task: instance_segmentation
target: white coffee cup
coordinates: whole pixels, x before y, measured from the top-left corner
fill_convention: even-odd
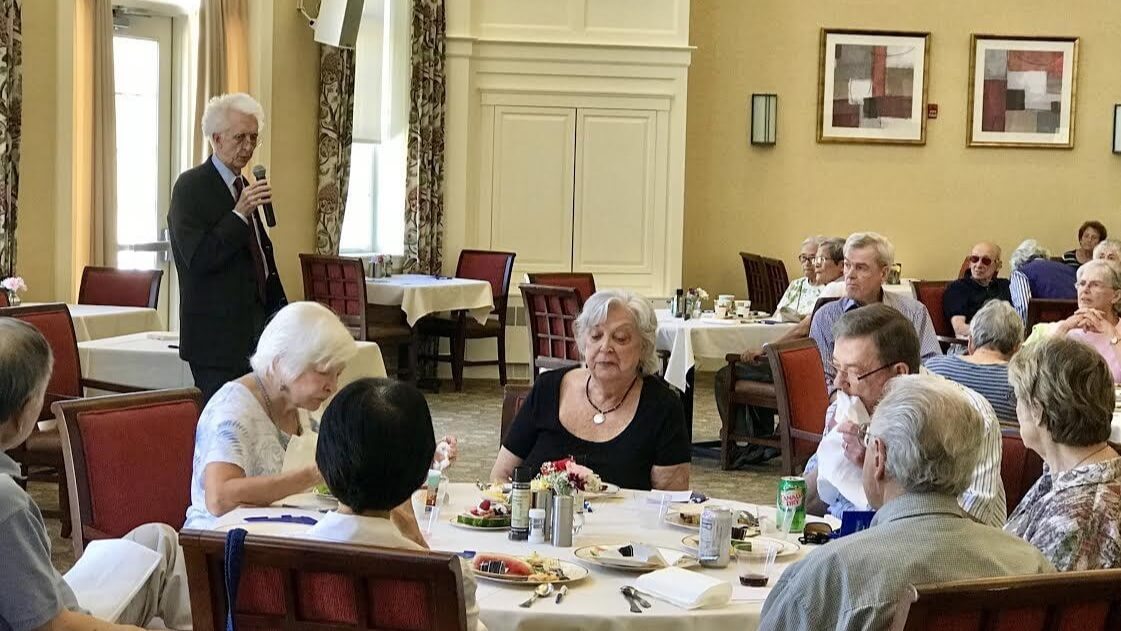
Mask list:
[[[728,317],[728,307],[726,304],[718,302],[714,307],[715,315],[716,319],[724,319]]]
[[[735,300],[735,311],[738,318],[746,318],[750,317],[751,300]]]

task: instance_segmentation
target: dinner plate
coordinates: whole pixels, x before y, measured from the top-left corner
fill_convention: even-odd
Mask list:
[[[464,529],[480,531],[489,531],[498,532],[510,530],[510,525],[496,526],[487,527],[468,524],[457,521],[457,516],[453,516],[449,521],[453,526]]]
[[[599,554],[607,550],[616,549],[626,544],[617,544],[613,545],[599,545],[585,546],[575,550],[574,555],[581,561],[611,569],[632,572],[649,572],[662,568],[655,564],[630,562],[610,557],[600,557]],[[672,567],[689,568],[699,565],[695,556],[682,556]],[[659,548],[660,551],[680,553],[680,551],[667,548]]]
[[[527,577],[518,577],[488,573],[474,568],[473,572],[476,577],[499,583],[523,585],[537,585],[551,582],[555,585],[578,582],[588,577],[590,573],[588,569],[577,564],[553,558],[547,558],[546,560],[554,562],[559,569],[564,573],[565,578],[549,580],[545,579],[531,580]]]
[[[786,541],[764,536],[751,537],[747,542],[753,543],[758,542],[767,542],[774,543],[781,546],[775,558],[784,558],[795,554],[802,548],[797,542]],[[681,540],[682,544],[690,550],[695,552],[699,550],[699,535],[688,535]]]
[[[669,525],[679,529],[694,531],[699,531],[699,524],[692,524],[684,522],[680,513],[674,510],[670,510],[665,515],[664,522]]]
[[[617,496],[620,492],[620,486],[610,483],[604,483],[604,490],[597,492],[581,492],[586,499],[602,499]]]

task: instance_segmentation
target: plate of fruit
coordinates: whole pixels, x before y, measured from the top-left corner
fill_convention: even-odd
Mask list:
[[[575,582],[586,578],[589,574],[589,570],[579,565],[554,558],[543,557],[535,553],[526,557],[521,557],[498,553],[483,552],[476,555],[472,566],[476,576],[497,582],[530,585],[549,583],[559,584]]]
[[[483,499],[476,506],[469,508],[458,514],[450,521],[453,525],[463,528],[477,530],[505,530],[509,529],[511,521],[509,505],[488,499]]]

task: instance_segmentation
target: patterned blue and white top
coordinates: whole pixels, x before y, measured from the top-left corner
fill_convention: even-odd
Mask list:
[[[209,529],[218,518],[207,510],[203,484],[205,468],[212,462],[230,463],[242,469],[247,477],[280,474],[285,454],[291,436],[281,432],[271,420],[264,408],[248,388],[237,382],[229,382],[216,392],[201,414],[196,430],[191,487],[191,505],[187,510],[184,528]],[[303,410],[299,410],[302,431],[317,431],[318,427]]]

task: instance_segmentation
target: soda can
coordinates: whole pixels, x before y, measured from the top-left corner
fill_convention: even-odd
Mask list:
[[[701,517],[698,550],[698,561],[703,567],[722,568],[729,566],[731,551],[731,531],[733,523],[733,514],[728,508],[717,506],[705,507]]]
[[[806,482],[804,477],[796,476],[783,476],[779,482],[776,506],[777,510],[776,523],[781,530],[781,525],[786,523],[789,511],[793,513],[790,523],[789,533],[800,532],[804,529],[805,519]]]

